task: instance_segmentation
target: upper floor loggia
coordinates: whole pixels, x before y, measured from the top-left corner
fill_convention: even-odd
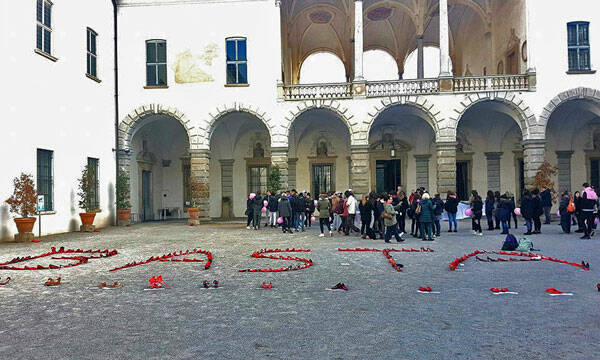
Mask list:
[[[278,81],[278,93],[281,100],[336,99],[447,93],[463,93],[485,91],[535,91],[535,67],[527,38],[528,31],[527,0],[282,0],[275,3],[280,7],[281,41],[281,75]],[[322,53],[329,53],[338,58],[344,77],[342,81],[305,83],[301,76],[312,57]],[[426,76],[426,49],[433,49],[439,61],[432,76]],[[366,76],[373,68],[385,65],[394,67],[387,72],[389,78],[375,80]],[[370,52],[382,54],[390,61],[368,61]],[[416,69],[407,69],[411,63]]]

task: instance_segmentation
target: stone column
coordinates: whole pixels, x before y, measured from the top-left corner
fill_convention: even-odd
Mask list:
[[[439,142],[436,144],[437,162],[437,192],[441,194],[446,193],[449,191],[456,192],[456,150],[457,142]]]
[[[571,191],[571,158],[573,154],[573,151],[556,151],[557,158],[558,176],[558,189],[559,193],[566,191]]]
[[[487,181],[488,185],[486,189],[494,191],[501,191],[500,172],[501,174],[500,163],[500,159],[503,153],[501,152],[487,152],[485,153],[487,160]]]
[[[354,80],[363,80],[363,0],[355,0],[354,4],[355,8],[354,29]]]
[[[451,64],[449,53],[449,34],[448,11],[448,0],[439,0],[439,22],[440,20],[439,29],[440,57],[440,77],[451,77],[452,75],[450,71],[450,62]]]
[[[289,183],[288,182],[289,169],[288,158],[288,147],[272,147],[271,150],[271,162],[272,166],[278,166],[280,170],[281,175],[280,184],[280,190],[288,190]]]
[[[275,3],[274,20],[276,24],[274,41],[275,43],[276,54],[279,54],[279,64],[277,76],[277,82],[278,88],[283,85],[283,77],[284,57],[282,51],[282,34],[281,11],[281,0],[276,0]]]
[[[297,164],[298,158],[288,158],[288,189],[292,189],[296,188],[297,184]]]
[[[526,187],[531,187],[533,184],[535,176],[540,166],[545,160],[545,148],[546,140],[542,139],[534,139],[530,140],[526,140],[522,142],[523,147],[524,161],[524,171],[525,183]]]
[[[350,187],[358,199],[364,194],[368,194],[370,190],[369,187],[370,178],[369,161],[369,145],[351,145],[351,168]]]
[[[192,199],[200,210],[199,217],[200,220],[206,221],[210,220],[210,200],[209,202],[210,192],[209,174],[210,170],[210,158],[208,150],[190,150],[190,174],[192,178],[200,184],[200,191],[195,198]]]
[[[417,188],[423,187],[429,191],[431,191],[429,184],[429,159],[431,156],[429,153],[424,155],[414,155],[415,160],[416,164],[416,184]]]
[[[417,79],[423,79],[424,77],[424,49],[423,40],[423,36],[422,34],[417,36],[417,52],[418,57],[417,60]]]

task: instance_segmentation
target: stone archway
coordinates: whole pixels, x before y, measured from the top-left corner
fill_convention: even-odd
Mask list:
[[[548,122],[553,112],[561,105],[571,100],[580,99],[585,99],[594,101],[600,104],[600,90],[583,87],[571,89],[563,92],[554,97],[544,108],[539,118],[538,124],[542,128],[541,131],[545,138]]]
[[[119,131],[118,138],[120,151],[130,151],[131,147],[131,141],[135,132],[139,127],[143,119],[151,115],[165,115],[171,117],[179,122],[185,129],[190,141],[190,150],[195,149],[197,142],[197,136],[193,131],[193,127],[190,121],[183,112],[173,107],[170,107],[159,104],[150,104],[146,105],[140,106],[123,118],[119,124]]]
[[[353,127],[357,123],[353,120],[353,116],[349,114],[348,109],[342,106],[340,102],[333,100],[309,100],[311,101],[306,101],[299,104],[291,110],[289,112],[285,117],[286,123],[283,125],[284,129],[284,135],[287,141],[290,134],[290,130],[295,120],[304,113],[310,110],[317,109],[325,109],[330,111],[336,115],[346,126],[351,136],[354,134]]]
[[[439,125],[442,121],[441,112],[433,102],[422,96],[397,96],[383,99],[371,109],[368,113],[369,118],[365,125],[366,127],[364,134],[361,134],[360,138],[368,141],[368,136],[375,121],[382,113],[391,108],[398,105],[406,105],[411,106],[417,109],[425,115],[424,120],[433,128],[437,142],[440,138],[441,134]]]
[[[537,125],[535,116],[530,107],[521,99],[513,93],[505,92],[486,92],[488,93],[472,94],[467,96],[455,107],[454,112],[456,115],[449,118],[449,128],[454,131],[453,137],[455,137],[458,124],[463,115],[476,104],[487,101],[494,101],[502,103],[506,105],[512,110],[516,112],[518,119],[515,119],[522,132],[523,140],[535,139],[539,139],[543,138],[543,133]]]
[[[196,135],[193,131],[190,120],[178,109],[157,104],[142,105],[130,113],[120,122],[118,138],[119,144],[118,162],[120,169],[126,172],[130,177],[130,188],[132,207],[132,212],[138,215],[139,220],[146,221],[165,217],[173,211],[179,217],[184,216],[186,209],[191,205],[188,189],[185,185],[190,175],[189,166],[192,155],[195,151]],[[169,140],[165,141],[165,135]]]

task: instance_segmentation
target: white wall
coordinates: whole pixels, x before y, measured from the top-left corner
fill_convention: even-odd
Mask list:
[[[109,217],[113,212],[115,167],[112,150],[114,144],[113,55],[112,6],[108,0],[90,0],[82,1],[54,0],[52,15],[53,28],[52,55],[59,59],[55,63],[33,52],[36,47],[36,1],[0,1],[0,48],[7,50],[0,58],[0,66],[3,70],[3,90],[0,99],[0,108],[3,115],[0,125],[0,164],[2,171],[0,179],[0,239],[10,239],[16,230],[13,221],[9,218],[3,202],[12,192],[12,179],[22,172],[30,173],[36,178],[36,148],[54,150],[54,203],[56,214],[42,217],[42,234],[58,233],[78,229],[80,223],[75,195],[77,191],[77,179],[88,157],[100,158],[100,203],[102,211],[96,218],[95,225],[104,226],[110,224]],[[86,30],[87,26],[97,31],[98,76],[103,82],[98,83],[86,77]],[[37,236],[37,222],[35,230]]]

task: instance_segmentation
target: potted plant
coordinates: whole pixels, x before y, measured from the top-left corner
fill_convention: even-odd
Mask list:
[[[119,169],[117,176],[116,183],[116,195],[118,220],[121,222],[128,222],[130,218],[131,211],[129,181],[129,176],[127,172],[123,170]]]
[[[188,212],[190,219],[199,219],[200,208],[198,208],[198,202],[204,187],[197,179],[197,178],[191,175],[190,182],[190,192],[192,200],[190,208],[188,208]]]
[[[85,227],[93,226],[94,219],[99,209],[96,208],[94,193],[96,189],[96,182],[95,169],[87,165],[83,168],[80,180],[78,178],[79,186],[79,191],[77,195],[79,196],[79,207],[85,211],[85,212],[79,214],[82,222],[82,230],[85,230]]]
[[[281,188],[281,171],[279,166],[275,164],[271,169],[268,175],[267,180],[267,188],[272,194],[276,194]]]
[[[14,178],[13,183],[14,188],[12,196],[5,201],[10,207],[10,212],[22,216],[20,217],[15,217],[14,220],[20,235],[32,232],[36,219],[35,217],[30,217],[30,215],[34,215],[36,211],[37,196],[38,194],[35,188],[33,178],[30,174],[21,173],[19,177]]]

